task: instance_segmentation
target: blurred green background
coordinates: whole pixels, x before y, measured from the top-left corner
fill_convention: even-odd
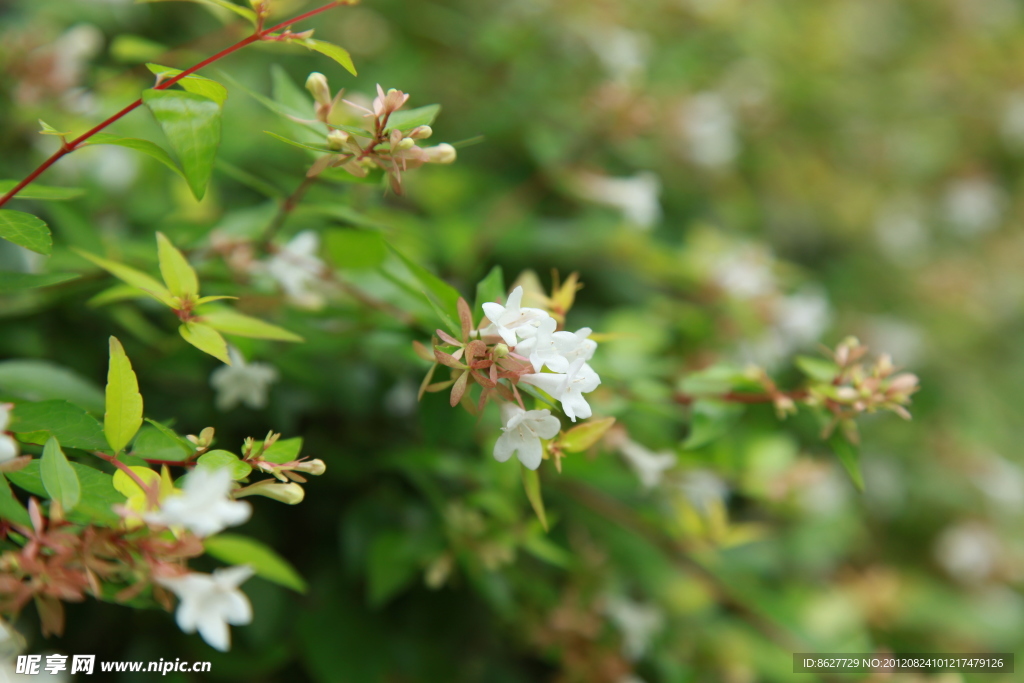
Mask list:
[[[234,649],[226,656],[177,631],[171,615],[91,602],[71,607],[66,636],[32,643],[33,652],[96,653],[101,659],[211,659],[209,680],[288,681],[684,682],[816,680],[792,671],[792,652],[1008,652],[1021,651],[1024,484],[1019,443],[1024,357],[1024,243],[1017,190],[1024,178],[1024,6],[1012,0],[436,0],[374,0],[319,16],[307,26],[352,51],[359,77],[306,50],[256,45],[202,72],[269,94],[274,63],[300,84],[316,69],[349,93],[371,94],[376,83],[411,93],[410,106],[441,103],[434,139],[447,142],[484,138],[460,149],[457,163],[410,172],[402,198],[365,185],[322,184],[309,195],[316,204],[352,207],[343,216],[298,210],[283,230],[380,229],[392,244],[431,267],[471,299],[477,281],[498,264],[510,283],[521,271],[579,273],[584,285],[568,325],[619,334],[599,348],[594,364],[604,381],[593,402],[597,416],[612,415],[647,450],[675,452],[680,462],[657,487],[646,490],[617,449],[603,446],[541,473],[553,531],[544,535],[524,498],[516,468],[490,458],[499,425],[496,410],[477,421],[432,393],[417,406],[414,393],[426,368],[410,348],[433,330],[361,304],[352,290],[407,307],[372,270],[335,262],[349,288],[315,313],[284,306],[272,288],[246,301],[249,311],[282,311],[278,319],[310,340],[304,345],[247,344],[242,351],[281,372],[266,409],[217,411],[208,379],[217,362],[185,345],[157,310],[136,302],[91,309],[85,301],[112,283],[96,273],[64,286],[0,299],[0,357],[51,359],[101,383],[109,334],[121,337],[138,371],[149,414],[191,434],[212,424],[225,445],[273,429],[306,438],[305,452],[329,465],[297,508],[262,502],[244,531],[266,540],[311,580],[303,597],[254,578],[245,587],[256,608],[254,625],[234,629]],[[36,120],[79,133],[131,101],[151,82],[143,61],[185,68],[244,35],[244,27],[201,4],[15,0],[0,5],[0,178],[21,178],[56,147]],[[88,188],[88,196],[65,204],[29,205],[52,224],[57,248],[49,266],[4,242],[0,260],[6,269],[87,269],[71,245],[155,267],[152,233],[159,229],[201,257],[209,234],[267,221],[276,205],[242,181],[239,169],[290,193],[311,159],[261,132],[289,127],[230,82],[221,168],[202,204],[161,165],[117,147],[87,149],[61,161],[43,181]],[[790,358],[852,334],[922,378],[909,423],[887,414],[861,421],[865,494],[856,491],[806,415],[778,423],[769,407],[751,409],[707,446],[683,449],[692,417],[671,398],[684,377],[714,362],[761,363],[786,387],[800,382]],[[117,122],[114,133],[162,140],[147,111]],[[204,268],[218,293],[236,292],[222,264],[211,255]],[[944,674],[941,681],[1012,680],[1013,676]],[[315,6],[280,1],[282,17]],[[27,613],[18,626],[35,634],[34,615]]]

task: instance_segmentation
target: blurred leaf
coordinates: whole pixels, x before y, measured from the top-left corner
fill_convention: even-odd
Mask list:
[[[431,125],[434,121],[440,112],[441,108],[440,104],[432,104],[409,110],[400,110],[392,113],[388,119],[386,130],[399,130],[403,131],[412,129],[422,125]]]
[[[222,533],[204,540],[204,547],[211,556],[232,565],[250,565],[258,576],[301,593],[305,593],[307,589],[306,582],[290,563],[277,554],[274,550],[251,538],[239,535]]]
[[[478,325],[484,316],[482,307],[483,303],[504,301],[506,294],[503,272],[501,266],[497,265],[477,284],[475,304],[473,309],[474,323]]]
[[[195,322],[189,322],[179,326],[179,333],[185,341],[202,351],[220,360],[226,364],[231,365],[226,342],[217,330],[208,325]]]
[[[73,510],[81,498],[81,487],[77,476],[63,452],[57,439],[51,436],[45,445],[39,466],[42,483],[49,497],[60,503],[66,513]]]
[[[45,360],[16,359],[0,362],[0,391],[31,401],[42,401],[56,399],[68,401],[94,413],[101,413],[104,408],[104,394],[96,385],[72,371]]]
[[[212,469],[228,468],[233,479],[240,480],[248,476],[252,472],[252,467],[247,463],[243,461],[236,455],[224,450],[212,450],[197,458],[198,465]]]
[[[727,393],[734,390],[747,389],[758,391],[764,390],[759,384],[750,380],[742,369],[725,363],[713,365],[689,375],[680,382],[680,390],[688,394],[698,396],[718,395]]]
[[[210,99],[222,106],[228,97],[228,91],[224,86],[216,81],[194,74],[190,74],[175,83],[187,91]],[[151,63],[145,65],[152,73],[165,79],[177,76],[182,70]]]
[[[596,444],[615,423],[616,418],[609,417],[597,420],[591,420],[572,428],[561,437],[558,441],[559,446],[565,451],[571,453],[576,453],[584,451]]]
[[[327,56],[334,60],[354,76],[356,76],[357,72],[350,56],[346,50],[334,44],[309,38],[301,41],[291,41],[304,46],[308,49],[318,52]]]
[[[689,435],[682,445],[683,449],[692,450],[706,445],[727,434],[733,423],[744,411],[744,406],[712,399],[701,399],[694,402],[692,406],[692,418]]]
[[[159,266],[165,283],[171,294],[178,297],[197,296],[199,291],[198,279],[194,270],[183,255],[160,231],[156,233],[158,249]]]
[[[859,448],[848,440],[840,433],[836,432],[828,440],[828,444],[837,456],[855,485],[859,491],[864,492],[865,488],[863,477],[860,467],[860,459]]]
[[[373,539],[367,559],[367,573],[369,584],[368,603],[373,607],[380,607],[411,583],[418,573],[420,565],[420,560],[417,546],[407,534],[391,532],[383,532]]]
[[[294,342],[303,342],[303,338],[285,329],[258,319],[226,309],[220,309],[213,312],[202,314],[200,319],[208,326],[226,334],[252,338]]]
[[[0,209],[0,237],[32,251],[45,255],[50,255],[52,248],[52,239],[50,231],[46,223],[34,215],[19,211]]]
[[[46,287],[80,278],[77,273],[47,273],[39,274],[15,272],[0,271],[0,293],[4,293]]]
[[[545,531],[549,530],[542,497],[538,471],[529,469],[525,465],[521,465],[521,472],[524,489],[531,505]]]
[[[118,62],[129,64],[143,63],[159,57],[168,51],[168,48],[164,45],[137,35],[127,34],[122,33],[114,37],[110,44],[109,51],[111,57]]]
[[[174,307],[174,302],[170,293],[164,285],[147,274],[126,265],[112,261],[106,259],[81,250],[75,249],[78,254],[105,270],[124,282],[146,293],[169,307]]]
[[[80,485],[80,499],[74,510],[68,516],[69,520],[79,523],[92,523],[115,524],[121,520],[112,506],[125,503],[125,497],[115,490],[111,475],[80,463],[72,462],[70,464],[75,473]],[[46,497],[47,493],[42,481],[39,460],[33,460],[24,468],[15,472],[6,473],[10,482],[36,496]]]
[[[458,313],[458,300],[460,296],[458,291],[424,268],[406,257],[389,245],[392,252],[401,260],[413,277],[420,290],[437,313],[443,324],[456,336],[461,335],[461,326],[456,322],[459,318]]]
[[[31,528],[31,520],[25,507],[15,497],[13,492],[7,480],[4,475],[0,472],[0,519],[7,520]]]
[[[814,357],[799,355],[794,360],[795,365],[807,376],[812,379],[823,382],[831,382],[839,373],[839,368],[837,364],[830,360]]]
[[[295,141],[271,131],[266,130],[263,132],[278,140],[295,147],[320,153],[337,154],[337,152],[324,145],[313,145]]]
[[[84,196],[85,190],[81,188],[70,188],[49,186],[32,183],[22,188],[14,198],[25,199],[57,201],[64,201]],[[16,186],[19,181],[15,180],[0,180],[0,195],[4,195]]]
[[[191,2],[198,4],[204,4],[222,8],[230,11],[245,19],[254,25],[256,24],[257,20],[256,14],[251,9],[237,5],[227,0],[180,0]],[[175,1],[175,0],[135,0],[140,3],[149,3]]]
[[[381,265],[387,256],[388,251],[387,246],[379,233],[373,231],[332,229],[325,232],[325,244],[327,253],[334,265],[340,268],[360,269],[373,268]]]
[[[9,428],[19,435],[20,440],[43,445],[50,436],[54,436],[66,447],[87,450],[107,451],[108,445],[102,427],[98,421],[79,407],[62,400],[48,400],[34,403],[20,403],[15,406]]]
[[[130,362],[120,342],[114,337],[110,337],[109,349],[110,355],[108,377],[105,394],[106,400],[106,411],[104,415],[104,432],[111,449],[117,454],[123,450],[139,430],[143,419],[143,400],[139,390],[137,379]]]
[[[144,153],[162,163],[184,179],[185,175],[181,168],[168,153],[160,146],[150,141],[136,138],[126,138],[104,133],[96,133],[85,142],[82,146],[103,145],[113,145],[135,150]]]
[[[144,91],[142,100],[154,115],[168,139],[180,162],[183,173],[196,199],[201,200],[205,194],[212,172],[221,138],[221,108],[216,102],[206,97],[188,92],[152,89]]]

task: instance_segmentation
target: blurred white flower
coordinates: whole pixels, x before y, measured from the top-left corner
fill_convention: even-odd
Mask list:
[[[503,403],[501,409],[504,424],[503,432],[495,444],[493,454],[495,459],[501,462],[507,461],[513,453],[518,453],[518,458],[523,465],[532,470],[536,470],[541,463],[543,450],[541,439],[549,439],[558,434],[560,427],[559,420],[546,409],[527,411],[512,403]]]
[[[481,331],[482,336],[500,336],[509,347],[515,347],[518,343],[517,336],[522,339],[534,336],[541,321],[549,317],[547,313],[541,309],[521,307],[524,289],[518,285],[509,295],[504,306],[493,302],[483,303],[482,307],[487,319],[492,323]]]
[[[775,259],[762,247],[751,245],[744,245],[741,247],[718,256],[711,268],[711,279],[719,287],[734,297],[744,299],[768,295],[776,291],[776,282],[772,267]]]
[[[681,110],[679,123],[686,154],[695,164],[711,169],[717,169],[725,167],[732,163],[739,153],[739,141],[735,130],[736,126],[735,117],[729,104],[720,94],[710,92],[696,94]]]
[[[998,226],[1002,218],[1006,199],[1000,188],[988,179],[976,177],[954,181],[948,186],[944,199],[945,216],[951,228],[958,234],[969,237],[993,230]]]
[[[255,573],[251,567],[243,565],[217,569],[211,574],[191,573],[178,577],[157,578],[156,581],[176,594],[180,602],[176,612],[176,621],[183,632],[190,633],[198,632],[209,645],[220,651],[228,651],[230,647],[230,633],[228,625],[243,625],[252,622],[252,608],[249,599],[238,587]]]
[[[703,513],[707,513],[713,505],[723,503],[728,495],[729,489],[725,481],[711,470],[703,469],[696,469],[685,472],[679,483],[679,488],[688,501],[694,508]]]
[[[577,195],[584,199],[619,210],[627,222],[636,227],[646,229],[653,227],[661,218],[662,211],[659,199],[661,184],[658,176],[651,172],[641,172],[631,177],[614,178],[590,173],[580,173],[573,179],[572,186]]]
[[[601,381],[599,376],[582,358],[578,358],[568,368],[565,374],[545,373],[527,374],[521,375],[520,381],[540,388],[561,402],[563,411],[574,423],[577,417],[587,419],[593,414],[591,408],[582,394],[595,390]]]
[[[618,450],[626,462],[633,470],[639,479],[643,487],[648,490],[653,488],[661,482],[664,473],[677,465],[677,456],[670,451],[653,452],[628,438],[622,438],[617,444]]]
[[[947,528],[937,539],[934,550],[936,559],[946,572],[959,581],[966,583],[980,583],[991,575],[996,567],[1001,549],[1000,541],[988,527],[978,522],[964,522]]]
[[[871,348],[883,350],[891,356],[896,364],[902,368],[911,368],[920,364],[927,354],[927,338],[925,332],[918,326],[895,316],[882,315],[870,317],[862,338]]]
[[[915,198],[900,198],[889,202],[881,208],[876,218],[874,229],[879,248],[890,261],[901,266],[919,266],[927,257],[927,251],[930,245],[930,236],[925,220],[925,208],[923,202]]]
[[[304,308],[315,309],[322,307],[325,302],[322,279],[325,269],[323,261],[316,256],[319,249],[319,236],[315,232],[308,230],[299,233],[287,244],[279,249],[263,266],[273,279],[276,280],[289,299],[296,305]]]
[[[970,480],[992,503],[1009,513],[1019,512],[1024,506],[1024,471],[1021,466],[1004,458],[997,454],[993,453],[983,458],[969,475]]]
[[[418,394],[417,385],[406,379],[402,379],[390,388],[383,397],[384,408],[389,415],[396,417],[407,417],[416,413],[418,403],[417,398]]]
[[[193,469],[187,477],[182,492],[166,498],[159,509],[144,515],[145,522],[168,527],[184,527],[196,535],[202,537],[213,535],[230,526],[240,525],[248,520],[251,515],[251,506],[246,502],[232,500],[227,496],[235,486],[228,468],[216,469],[200,466]]]
[[[13,459],[19,455],[20,449],[18,444],[6,431],[10,418],[10,411],[15,406],[12,404],[0,404],[0,462],[4,462]]]
[[[590,25],[583,30],[584,37],[595,54],[600,60],[612,80],[621,83],[635,85],[638,80],[642,79],[647,67],[650,48],[650,40],[648,36],[625,27],[616,25]]]
[[[637,602],[621,596],[613,596],[606,599],[605,611],[623,637],[623,653],[626,658],[634,661],[639,659],[645,654],[654,638],[662,628],[664,623],[663,613],[656,605]]]
[[[269,388],[278,378],[278,372],[272,365],[258,362],[248,363],[235,347],[229,347],[229,354],[232,364],[219,367],[211,375],[210,382],[216,393],[216,405],[219,410],[227,411],[242,403],[253,409],[261,409],[266,406]]]
[[[751,343],[741,344],[742,355],[751,362],[771,367],[788,357],[794,352],[817,341],[828,327],[831,319],[831,310],[827,297],[817,289],[807,288],[788,296],[782,297],[776,301],[773,319],[768,330],[762,336]]]

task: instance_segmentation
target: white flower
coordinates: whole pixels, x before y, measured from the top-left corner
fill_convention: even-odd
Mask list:
[[[758,297],[770,294],[776,290],[776,281],[772,270],[773,258],[765,249],[751,245],[746,245],[718,257],[712,268],[711,277],[717,285],[730,294],[741,299]]]
[[[728,486],[718,475],[708,469],[696,469],[686,473],[679,484],[679,488],[690,504],[699,511],[703,513],[708,513],[712,505],[724,502],[728,494]]]
[[[582,328],[575,333],[566,331],[554,332],[557,323],[552,317],[541,320],[534,336],[520,343],[516,348],[517,354],[528,355],[536,374],[545,366],[555,372],[566,372],[571,363],[581,358],[586,362],[591,359],[597,346],[596,342],[588,338],[592,331],[590,328]]]
[[[623,639],[623,653],[629,660],[636,660],[643,656],[654,637],[661,629],[663,624],[663,614],[655,605],[639,603],[623,597],[612,597],[607,600],[605,610],[622,635]]]
[[[583,172],[577,176],[575,184],[576,193],[584,199],[617,209],[621,212],[625,220],[636,227],[648,229],[654,226],[661,218],[662,210],[659,200],[661,184],[657,175],[651,172],[642,172],[631,177],[615,178]]]
[[[674,467],[677,462],[677,456],[669,450],[656,453],[625,437],[618,445],[619,452],[636,474],[644,488],[649,490],[658,485],[662,479],[664,472]]]
[[[306,230],[299,233],[264,264],[267,271],[279,284],[289,299],[299,306],[312,309],[319,308],[324,305],[324,296],[321,290],[321,278],[325,268],[323,261],[316,257],[319,247],[319,236],[315,232]]]
[[[266,406],[269,386],[278,379],[278,372],[272,365],[256,362],[247,364],[244,357],[232,346],[228,353],[233,364],[220,366],[211,375],[210,384],[217,391],[216,404],[219,410],[226,411],[242,403],[253,409],[260,409]]]
[[[1002,548],[1000,541],[990,528],[978,522],[964,522],[948,528],[938,537],[934,551],[939,564],[952,576],[963,583],[981,583],[991,576],[997,567]]]
[[[504,306],[493,302],[487,302],[482,305],[486,317],[491,321],[491,325],[481,331],[483,336],[494,335],[500,336],[509,347],[515,347],[517,343],[517,332],[520,338],[526,338],[532,336],[536,333],[536,326],[544,319],[549,317],[547,313],[540,309],[525,307],[521,307],[523,288],[519,285],[509,295]]]
[[[601,381],[599,376],[582,358],[578,358],[568,368],[565,374],[539,373],[521,375],[520,381],[540,388],[561,402],[562,408],[566,415],[575,423],[577,417],[588,418],[592,415],[592,410],[582,395],[597,388]]]
[[[10,419],[10,411],[13,407],[13,404],[0,404],[0,462],[4,462],[12,459],[18,456],[20,451],[18,444],[9,434],[5,433]]]
[[[230,647],[230,635],[228,624],[243,625],[252,622],[252,609],[250,601],[237,587],[255,573],[251,568],[245,565],[218,569],[211,574],[189,573],[183,576],[170,578],[158,578],[157,582],[175,593],[180,601],[176,614],[176,621],[183,632],[190,633],[198,632],[208,644],[220,651],[227,651]]]
[[[687,105],[681,118],[681,127],[688,155],[693,162],[706,168],[716,169],[726,167],[735,159],[739,152],[739,143],[735,129],[735,119],[731,107],[720,94],[707,92],[696,95]]]
[[[215,534],[227,527],[241,524],[248,520],[251,514],[251,506],[245,502],[231,500],[228,496],[233,487],[233,480],[227,468],[215,469],[199,466],[188,475],[182,493],[165,499],[158,510],[146,514],[144,518],[148,523],[166,526],[180,526],[186,528],[198,536],[203,537]]]
[[[1002,219],[1006,199],[1000,188],[992,182],[983,178],[969,178],[956,181],[948,187],[944,200],[947,221],[957,234],[970,237],[989,231],[997,227]]]
[[[559,432],[560,426],[559,420],[546,409],[527,411],[514,404],[506,403],[501,406],[504,424],[503,433],[496,442],[494,449],[494,458],[500,462],[506,461],[517,451],[520,462],[531,470],[536,470],[542,461],[542,448],[541,439],[551,439]]]

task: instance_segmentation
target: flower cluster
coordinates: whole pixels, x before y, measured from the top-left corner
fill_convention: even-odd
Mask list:
[[[407,103],[409,95],[393,88],[386,91],[378,84],[377,95],[369,108],[342,98],[342,91],[332,96],[326,77],[322,74],[314,72],[307,78],[306,87],[315,99],[314,111],[316,119],[328,127],[327,146],[330,153],[316,160],[307,175],[311,177],[318,175],[328,168],[341,168],[356,177],[364,178],[375,168],[383,170],[388,176],[392,189],[399,195],[402,191],[402,173],[428,163],[448,164],[456,160],[456,149],[445,142],[431,147],[421,147],[416,143],[431,137],[433,132],[429,124],[416,124],[415,118],[407,126],[391,117]],[[369,119],[369,124],[364,127],[347,126],[334,123],[338,117],[336,109],[340,101],[363,113],[363,119]]]
[[[12,404],[0,404],[0,463],[8,461],[17,457],[20,450],[16,441],[6,431],[10,418],[10,411],[13,406]]]

